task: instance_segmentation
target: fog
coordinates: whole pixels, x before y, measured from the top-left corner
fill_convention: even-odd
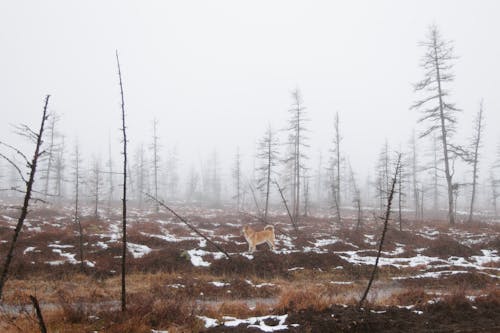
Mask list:
[[[392,150],[406,150],[414,129],[419,134],[425,126],[416,124],[420,114],[409,108],[417,98],[412,85],[423,78],[423,70],[419,65],[424,52],[418,43],[425,39],[430,25],[437,24],[445,40],[452,40],[457,58],[454,62],[455,81],[449,86],[450,98],[461,110],[455,142],[465,145],[472,134],[472,121],[478,109],[480,99],[484,99],[485,127],[479,179],[487,178],[500,138],[497,127],[500,122],[500,76],[499,1],[214,1],[95,1],[75,2],[61,1],[3,1],[0,5],[0,83],[1,141],[24,146],[12,130],[11,124],[25,123],[37,129],[45,94],[51,94],[50,110],[60,115],[59,131],[64,134],[68,151],[77,141],[86,159],[93,155],[107,159],[109,141],[116,161],[120,156],[120,99],[115,54],[118,49],[123,74],[129,141],[132,153],[140,144],[151,145],[153,120],[158,120],[158,131],[163,153],[175,148],[178,152],[179,168],[183,173],[194,165],[198,169],[216,150],[224,177],[229,178],[237,148],[241,151],[245,174],[250,177],[254,163],[256,144],[270,124],[276,131],[287,127],[292,90],[299,88],[307,108],[310,169],[317,168],[320,153],[327,159],[332,144],[334,114],[339,113],[343,155],[350,160],[362,183],[373,172],[379,153],[386,139]],[[421,140],[418,145],[424,155],[429,140]]]

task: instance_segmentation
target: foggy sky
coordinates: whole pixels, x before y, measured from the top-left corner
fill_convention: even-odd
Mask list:
[[[373,171],[377,156],[386,138],[393,149],[405,148],[413,130],[419,131],[423,127],[415,125],[419,114],[409,108],[417,98],[412,86],[424,76],[419,64],[424,51],[417,43],[425,39],[429,25],[436,23],[445,39],[454,41],[456,81],[450,87],[451,99],[463,112],[459,117],[458,143],[465,143],[472,131],[472,121],[480,101],[484,97],[485,129],[481,176],[485,176],[500,137],[500,64],[500,1],[161,1],[50,1],[1,1],[0,6],[0,115],[0,140],[15,144],[19,139],[12,134],[10,124],[26,123],[38,128],[44,95],[51,94],[50,109],[62,115],[58,128],[65,134],[68,149],[77,139],[85,156],[97,154],[106,159],[109,138],[118,159],[120,148],[120,106],[115,50],[119,51],[122,68],[131,151],[142,142],[147,145],[151,142],[153,118],[158,119],[159,133],[164,151],[176,145],[184,170],[206,158],[216,149],[220,153],[221,167],[229,169],[239,145],[249,173],[255,151],[256,141],[261,138],[268,124],[277,130],[286,128],[291,98],[289,92],[299,86],[308,112],[311,168],[320,151],[325,155],[331,147],[334,113],[339,112],[343,142],[342,150],[350,159],[356,172],[363,176]]]

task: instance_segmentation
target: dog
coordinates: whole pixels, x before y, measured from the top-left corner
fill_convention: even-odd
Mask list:
[[[252,253],[256,250],[256,246],[260,244],[267,243],[271,250],[275,250],[275,237],[274,226],[268,225],[261,231],[256,231],[249,226],[244,226],[242,230],[242,234],[243,234],[249,246],[249,250],[248,251]]]

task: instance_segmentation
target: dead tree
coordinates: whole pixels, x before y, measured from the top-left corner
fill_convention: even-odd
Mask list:
[[[80,218],[79,206],[80,202],[79,198],[81,178],[81,170],[80,166],[81,162],[80,152],[78,143],[76,143],[75,146],[73,165],[74,185],[74,221],[77,228],[79,237],[78,239],[80,259],[80,268],[83,273],[84,269],[83,243],[83,230]]]
[[[49,139],[46,157],[47,159],[46,167],[44,176],[45,178],[43,193],[46,199],[48,196],[50,191],[49,187],[51,178],[51,173],[54,166],[55,157],[57,153],[58,148],[55,141],[56,135],[57,137],[56,130],[56,124],[59,118],[54,112],[49,119],[48,129],[47,127]]]
[[[102,173],[100,160],[96,157],[94,157],[92,163],[90,174],[90,178],[89,182],[91,187],[91,194],[93,198],[94,210],[94,216],[97,220],[99,218],[99,214],[98,209],[101,198],[102,186]]]
[[[219,162],[217,150],[214,150],[210,163],[212,168],[209,176],[210,181],[209,181],[212,197],[211,196],[212,205],[215,207],[220,207],[221,201],[221,180],[219,174]]]
[[[395,170],[390,188],[388,195],[386,208],[384,220],[384,225],[380,241],[376,259],[372,272],[371,276],[366,289],[363,295],[358,304],[358,307],[361,308],[368,294],[377,272],[378,263],[380,258],[385,237],[386,234],[391,211],[391,206],[399,171],[401,160],[401,154],[398,154],[397,159]]]
[[[412,136],[410,142],[410,150],[411,148],[409,167],[410,165],[412,193],[413,199],[413,204],[415,212],[414,216],[415,220],[418,220],[420,213],[420,202],[418,174],[419,169],[418,168],[418,162],[417,158],[418,158],[417,148],[415,134],[413,130]]]
[[[108,195],[107,210],[107,214],[109,217],[111,213],[111,209],[114,198],[114,192],[115,188],[114,181],[114,174],[115,174],[114,170],[112,154],[111,141],[111,139],[109,139],[108,146],[108,160],[106,166],[107,166],[108,186]]]
[[[494,167],[490,167],[490,174],[489,179],[491,190],[491,201],[493,206],[494,218],[498,217],[498,212],[497,201],[500,196],[500,192],[498,188],[500,184],[500,179],[498,179],[495,175],[494,171]]]
[[[3,292],[3,288],[7,278],[15,247],[26,217],[28,213],[28,209],[32,193],[38,161],[41,154],[43,153],[41,149],[43,141],[43,136],[45,124],[48,118],[47,109],[50,95],[46,95],[44,104],[41,123],[38,133],[34,132],[27,126],[23,126],[24,133],[31,139],[35,141],[35,150],[31,162],[19,150],[15,150],[25,161],[29,170],[29,174],[28,179],[25,179],[20,169],[8,157],[2,154],[1,156],[14,166],[23,180],[26,186],[26,188],[23,205],[21,211],[14,233],[13,237],[8,250],[0,278],[0,299],[2,298]]]
[[[359,230],[362,226],[362,217],[361,198],[360,191],[356,181],[355,175],[350,162],[348,162],[349,171],[350,177],[350,182],[353,188],[353,198],[352,200],[355,205],[357,212],[357,217],[356,230]]]
[[[122,187],[123,191],[122,204],[122,243],[121,278],[121,308],[122,312],[126,311],[126,264],[127,242],[127,140],[125,120],[125,108],[123,88],[120,64],[118,55],[118,51],[116,51],[116,58],[118,70],[119,81],[121,100],[121,115],[122,125],[121,129],[122,133],[123,155],[123,182]]]
[[[159,165],[160,161],[159,156],[159,148],[160,150],[159,138],[157,134],[157,126],[158,122],[155,118],[153,121],[153,135],[152,142],[150,148],[152,151],[153,183],[155,199],[158,199],[158,192],[159,184],[158,179],[160,166]],[[158,212],[159,210],[159,205],[155,202],[155,211]]]
[[[136,153],[135,161],[136,181],[137,186],[136,187],[136,199],[138,203],[138,206],[141,210],[143,206],[143,194],[146,189],[146,181],[147,177],[146,170],[146,164],[145,153],[143,144],[141,144]]]
[[[434,132],[432,140],[433,147],[432,152],[432,164],[433,162],[432,168],[433,190],[433,209],[435,214],[437,214],[439,210],[439,177],[438,173],[439,169],[438,167],[439,161],[439,149],[438,144],[439,146],[438,138]]]
[[[471,195],[470,210],[468,219],[468,223],[472,223],[473,218],[474,206],[476,194],[477,181],[478,175],[478,168],[479,150],[481,146],[481,140],[482,132],[484,128],[483,123],[483,100],[480,103],[480,108],[476,117],[475,122],[474,134],[471,143],[471,149],[472,155],[470,156],[469,163],[472,164],[473,171],[472,178],[472,190]]]
[[[239,148],[237,148],[237,152],[236,152],[234,164],[232,172],[233,179],[235,192],[236,192],[234,196],[233,195],[233,199],[236,199],[236,208],[238,212],[240,211],[241,207],[241,197],[242,189],[241,182],[242,178],[241,167],[241,158]]]
[[[441,141],[443,152],[444,170],[448,192],[448,220],[450,224],[455,224],[452,170],[451,171],[450,158],[451,136],[455,130],[455,126],[457,121],[456,114],[459,110],[451,103],[447,101],[449,93],[444,86],[453,81],[454,75],[451,73],[452,65],[451,61],[455,59],[451,42],[443,40],[436,26],[431,26],[429,30],[429,35],[427,41],[420,43],[425,49],[425,53],[421,65],[425,72],[423,80],[417,83],[414,87],[416,92],[422,92],[427,93],[421,99],[413,104],[411,108],[420,110],[423,115],[418,121],[421,122],[428,122],[430,126],[419,136],[422,138],[438,130]]]
[[[402,221],[403,223],[402,211],[404,200],[404,196],[405,196],[404,192],[405,176],[406,171],[405,173],[406,166],[402,159],[399,163],[399,168],[397,176],[397,184],[398,188],[397,192],[398,196],[398,214],[399,230],[402,231]],[[401,152],[401,156],[403,155]]]
[[[65,141],[63,136],[61,142],[56,153],[55,162],[55,186],[54,193],[58,201],[61,201],[63,198],[64,178],[65,164]]]
[[[259,143],[259,152],[257,153],[257,157],[261,162],[257,170],[259,174],[257,181],[257,188],[264,192],[265,197],[264,214],[264,220],[267,220],[269,206],[271,179],[274,174],[274,168],[277,164],[278,156],[278,147],[279,143],[277,138],[270,125],[269,125],[263,138]]]
[[[302,180],[303,187],[303,198],[304,206],[303,217],[307,217],[309,213],[310,203],[310,187],[309,182],[310,184],[310,178],[307,174],[307,169],[303,169],[303,182]]]
[[[32,303],[35,310],[39,326],[40,330],[41,333],[47,333],[47,329],[42,314],[39,304],[39,303],[36,297],[32,295],[29,295],[29,297]]]
[[[307,138],[305,135],[306,129],[304,125],[307,120],[305,116],[305,109],[299,89],[295,89],[292,93],[293,102],[292,106],[288,111],[290,112],[291,116],[287,130],[289,131],[288,142],[290,155],[284,161],[290,166],[291,174],[290,184],[291,184],[292,208],[292,212],[294,220],[296,225],[300,214],[301,178],[305,167],[304,160],[308,157],[304,154],[304,150],[309,146],[306,144]]]
[[[291,213],[285,197],[282,189],[277,181],[274,181],[275,184],[279,192],[282,199],[282,201],[285,207],[289,217],[292,225],[294,228],[296,234],[298,234],[298,227],[296,223],[296,221]]]
[[[340,143],[342,139],[340,135],[340,127],[338,111],[335,116],[334,123],[334,130],[333,151],[332,149],[333,157],[333,161],[332,166],[334,169],[334,175],[333,179],[334,183],[332,186],[335,186],[336,199],[335,200],[337,206],[340,207],[341,203],[341,185],[340,187],[341,180],[340,176],[341,166]],[[339,215],[339,223],[340,221],[340,208],[337,208]]]
[[[330,158],[330,185],[332,197],[333,204],[333,208],[335,211],[337,222],[339,225],[341,223],[340,198],[341,198],[340,191],[340,172],[341,168],[340,145],[341,139],[339,125],[339,121],[338,112],[337,112],[334,119],[334,133],[333,146],[331,150],[332,154]]]
[[[390,174],[389,176],[390,161],[389,150],[389,146],[387,140],[386,140],[382,149],[380,152],[378,162],[376,168],[376,183],[377,196],[379,200],[379,208],[381,212],[384,207],[387,197],[389,190]]]
[[[168,197],[174,199],[178,198],[178,186],[179,182],[178,167],[178,154],[177,147],[175,146],[169,150],[167,160],[167,178],[166,176],[168,193]]]

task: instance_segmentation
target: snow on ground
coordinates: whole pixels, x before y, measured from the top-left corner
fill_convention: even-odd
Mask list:
[[[135,258],[140,258],[149,253],[153,250],[152,249],[145,245],[136,244],[128,242],[127,244],[127,248],[130,253],[131,251],[132,256]]]
[[[228,316],[224,316],[222,323],[215,319],[203,316],[198,316],[199,319],[203,320],[205,324],[205,328],[209,328],[218,326],[222,325],[228,327],[236,327],[242,324],[247,325],[247,328],[255,328],[259,329],[264,332],[272,332],[280,330],[284,330],[288,329],[288,325],[285,325],[285,322],[288,316],[287,314],[279,316],[273,315],[257,317],[252,317],[245,319],[240,319],[233,317]],[[279,324],[271,326],[265,323],[266,320],[277,320]]]
[[[59,248],[56,248],[52,250],[54,253],[58,253],[61,256],[67,259],[65,260],[51,261],[47,262],[51,265],[58,265],[68,262],[72,264],[76,264],[80,262],[75,259],[76,254],[75,254],[64,252]]]
[[[333,238],[325,239],[319,239],[313,244],[317,247],[321,247],[337,243],[342,241],[340,239],[336,237],[331,237]]]
[[[24,254],[35,251],[36,247],[28,247],[23,251],[23,255]]]
[[[245,282],[253,287],[258,288],[260,288],[268,286],[275,286],[275,284],[273,283],[269,283],[255,284],[250,280],[245,280]]]
[[[209,254],[210,252],[198,249],[194,249],[187,251],[192,264],[195,266],[199,266],[206,267],[210,266],[211,263],[208,262],[203,259],[203,256]]]
[[[427,226],[426,226],[420,231],[416,233],[422,237],[432,240],[436,240],[440,233],[436,230]]]
[[[379,260],[379,266],[384,266],[391,265],[398,268],[415,267],[422,265],[427,266],[432,266],[431,263],[437,263],[441,264],[433,267],[449,267],[453,266],[458,267],[471,268],[479,270],[485,269],[484,264],[490,262],[496,262],[500,261],[496,251],[483,250],[483,256],[472,256],[471,261],[467,261],[465,258],[459,257],[450,257],[446,260],[435,257],[431,257],[419,254],[413,257],[402,257],[390,258],[381,256]],[[373,256],[364,256],[360,253],[364,251],[340,251],[336,253],[343,259],[354,264],[373,265],[377,257]],[[500,271],[498,268],[487,268],[493,270]],[[396,250],[388,254],[392,255],[396,252],[400,253]]]

